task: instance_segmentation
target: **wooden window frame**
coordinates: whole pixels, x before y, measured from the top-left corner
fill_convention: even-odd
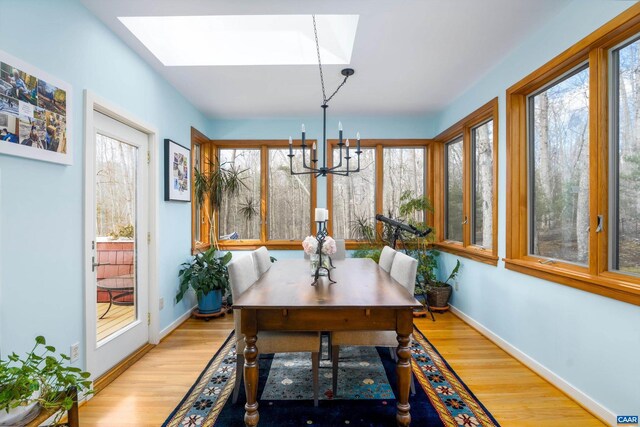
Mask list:
[[[433,203],[433,178],[434,174],[433,165],[433,140],[427,139],[363,139],[361,142],[361,148],[375,148],[375,213],[383,213],[383,193],[384,165],[384,148],[425,148],[425,153],[424,165],[426,170],[425,175],[425,181],[426,195]],[[329,174],[327,177],[327,207],[329,211],[329,218],[327,229],[331,236],[333,233],[333,175]],[[333,167],[333,149],[338,147],[338,139],[331,139],[327,140],[328,153],[327,160],[328,167]],[[346,248],[352,250],[366,247],[367,243],[362,241],[350,239],[345,242]],[[425,216],[427,225],[433,227],[433,212],[427,212]],[[377,235],[381,235],[383,230],[383,226],[381,222],[376,221],[376,231]]]
[[[494,98],[484,105],[436,136],[434,148],[436,161],[435,180],[435,196],[434,203],[442,208],[436,210],[435,216],[436,232],[436,241],[435,246],[440,250],[477,261],[496,266],[498,261],[497,251],[498,241],[498,120],[498,98]],[[472,209],[471,199],[473,193],[471,171],[471,164],[474,160],[472,150],[472,130],[489,121],[493,121],[493,186],[492,209],[492,243],[491,248],[482,247],[471,243]],[[456,242],[445,239],[445,215],[446,187],[445,176],[446,172],[445,155],[446,145],[459,139],[462,136],[463,150],[463,216],[468,219],[463,225],[463,242]]]
[[[624,41],[640,33],[640,4],[636,4],[565,51],[508,89],[507,96],[507,234],[505,266],[509,269],[633,304],[640,305],[640,278],[609,271],[609,122],[609,66],[610,50]],[[546,259],[529,254],[529,241],[528,158],[527,97],[583,63],[589,63],[589,162],[590,214],[589,259],[587,266],[579,266],[558,261],[551,264],[540,264]],[[598,215],[602,215],[603,231],[596,232]]]
[[[303,236],[295,240],[284,240],[268,239],[268,172],[269,149],[278,148],[289,148],[289,140],[210,140],[192,128],[192,153],[194,153],[194,145],[199,144],[201,148],[201,158],[204,163],[206,159],[217,158],[220,149],[260,149],[260,173],[261,177],[260,202],[260,239],[217,240],[221,250],[249,250],[264,246],[273,250],[301,250],[302,239],[307,236]],[[195,197],[192,197],[192,253],[199,252],[210,248],[209,235],[209,226],[205,219],[202,225],[200,238],[203,243],[197,245],[195,233]],[[310,218],[312,218],[316,206],[317,192],[317,178],[311,174],[310,203]],[[215,214],[218,218],[215,223],[214,232],[218,237],[219,214],[216,210]],[[315,234],[314,223],[310,221],[309,234]],[[294,139],[294,147],[300,147],[301,141]],[[307,144],[313,144],[316,140],[308,140]],[[206,170],[209,166],[203,163],[202,167]]]

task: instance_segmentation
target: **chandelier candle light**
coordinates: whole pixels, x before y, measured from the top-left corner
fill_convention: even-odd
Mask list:
[[[346,83],[347,79],[355,73],[354,69],[348,68],[342,69],[341,74],[345,77],[333,94],[327,98],[325,90],[316,23],[315,15],[313,15],[313,23],[323,97],[323,102],[321,106],[323,110],[323,132],[322,141],[323,151],[322,166],[318,166],[317,148],[315,141],[311,146],[309,163],[307,163],[307,158],[306,151],[307,147],[306,140],[306,132],[304,124],[302,124],[302,162],[304,171],[294,171],[293,166],[293,140],[291,136],[289,138],[289,147],[290,171],[292,175],[314,174],[318,177],[330,174],[345,176],[360,171],[360,156],[362,153],[360,145],[360,133],[358,132],[356,138],[356,152],[357,168],[351,169],[350,161],[353,157],[350,154],[350,144],[349,139],[343,142],[343,130],[341,121],[338,126],[339,136],[339,140],[338,144],[340,157],[338,164],[330,168],[327,165],[327,158],[331,153],[327,152],[326,131],[326,115],[329,101],[335,96],[342,86]],[[343,148],[346,152],[343,158]],[[343,159],[346,165],[343,168]]]

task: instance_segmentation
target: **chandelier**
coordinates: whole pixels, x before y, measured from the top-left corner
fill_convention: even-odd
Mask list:
[[[322,142],[323,152],[322,165],[319,166],[316,143],[314,142],[310,148],[309,163],[307,163],[307,156],[306,151],[308,147],[306,143],[306,133],[304,124],[302,124],[302,137],[301,141],[302,155],[302,163],[304,171],[293,171],[293,139],[289,136],[289,154],[291,175],[315,174],[317,177],[331,174],[345,176],[360,171],[360,156],[362,152],[360,146],[360,135],[358,131],[356,138],[356,148],[355,152],[356,156],[357,166],[352,168],[350,146],[349,138],[343,143],[343,131],[341,122],[339,122],[339,140],[338,144],[340,159],[338,164],[330,168],[327,165],[327,158],[329,154],[327,150],[326,133],[326,116],[329,101],[333,98],[346,82],[349,77],[353,75],[355,71],[349,67],[340,71],[344,77],[343,81],[331,95],[327,98],[325,90],[316,23],[315,15],[312,14],[315,39],[323,98],[323,102],[321,106],[323,113],[323,131]]]

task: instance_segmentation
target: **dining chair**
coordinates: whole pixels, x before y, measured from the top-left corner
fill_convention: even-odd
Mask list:
[[[257,275],[258,278],[262,276],[265,272],[269,270],[272,264],[271,259],[269,252],[266,247],[262,246],[252,252],[253,258],[254,263]]]
[[[312,360],[313,386],[314,406],[318,407],[318,385],[320,341],[320,334],[316,332],[258,332],[257,346],[261,354],[310,352]],[[228,265],[229,279],[233,301],[236,301],[238,297],[256,282],[258,278],[254,264],[254,257],[252,253],[233,259]],[[236,377],[232,399],[232,403],[236,402],[239,394],[241,381],[243,376],[245,340],[242,334],[240,321],[241,315],[241,309],[234,309],[234,323],[236,342]]]
[[[385,272],[390,272],[394,258],[397,252],[397,251],[388,246],[384,246],[379,259],[379,265]]]
[[[333,395],[336,397],[338,376],[339,349],[341,345],[357,346],[389,347],[392,358],[396,358],[394,351],[398,344],[396,331],[336,331],[331,334],[332,356],[332,385]],[[414,291],[418,264],[417,260],[407,255],[400,252],[396,252],[393,258],[390,275],[395,280],[413,295]],[[411,392],[415,395],[415,384],[412,374],[411,381]]]
[[[330,256],[332,260],[344,260],[346,257],[346,247],[345,240],[343,239],[335,239],[336,247],[336,253]]]

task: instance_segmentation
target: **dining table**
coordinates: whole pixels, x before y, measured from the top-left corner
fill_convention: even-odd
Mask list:
[[[396,420],[398,426],[409,426],[411,421],[409,399],[411,376],[411,361],[410,338],[413,328],[413,309],[422,306],[411,293],[396,281],[373,260],[365,258],[350,258],[333,262],[334,268],[330,272],[332,283],[324,275],[314,284],[309,260],[280,260],[273,263],[270,269],[234,301],[233,308],[241,310],[241,333],[245,336],[244,363],[244,373],[246,397],[244,421],[246,426],[258,426],[259,416],[257,397],[259,373],[258,369],[259,341],[257,337],[259,331],[312,331],[321,332],[344,331],[396,331],[398,342],[396,372],[397,379]]]

